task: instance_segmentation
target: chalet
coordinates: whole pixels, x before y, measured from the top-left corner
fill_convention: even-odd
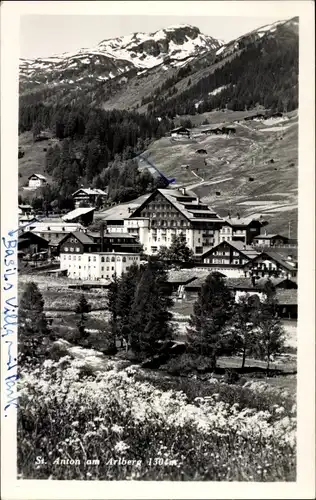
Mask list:
[[[67,223],[60,219],[51,219],[43,221],[40,222],[36,221],[29,223],[27,227],[22,227],[19,229],[19,233],[22,234],[26,231],[31,231],[35,234],[43,238],[48,242],[49,246],[49,251],[51,255],[57,255],[59,250],[59,244],[66,234],[68,234],[73,231],[83,231],[84,227],[79,223]]]
[[[233,242],[223,241],[210,249],[201,256],[201,265],[205,265],[214,270],[220,271],[226,276],[236,277],[244,275],[243,266],[259,254],[252,246],[246,245],[239,241]]]
[[[190,138],[190,130],[187,128],[183,127],[179,127],[170,131],[170,136],[173,137],[181,137]]]
[[[32,206],[30,205],[24,204],[26,205],[21,204],[19,205],[18,206],[18,215],[21,216],[30,215],[32,211]]]
[[[211,127],[206,128],[208,129],[201,130],[201,133],[207,135],[226,135],[235,134],[236,132],[236,128],[229,126],[225,126],[221,124],[218,124]]]
[[[96,205],[97,199],[101,199],[102,204],[107,198],[107,192],[103,190],[96,188],[95,189],[89,188],[80,188],[72,195],[74,200],[75,206],[76,208],[85,207],[91,207]]]
[[[186,191],[184,187],[179,189],[159,189],[154,192],[134,211],[129,215],[128,219],[124,220],[124,225],[129,233],[133,234],[138,236],[140,242],[144,247],[144,252],[148,254],[155,254],[163,246],[170,247],[174,236],[182,236],[188,245],[196,255],[201,255],[209,248],[218,243],[219,231],[223,223],[223,221],[215,212],[212,208],[207,205],[202,203],[196,195],[190,191]]]
[[[245,273],[247,271],[253,275],[265,277],[268,276],[295,278],[297,275],[298,268],[297,267],[297,259],[293,258],[293,256],[278,252],[274,250],[275,251],[265,251],[261,253],[245,264],[244,267]]]
[[[264,296],[264,287],[268,281],[275,287],[278,298],[284,296],[290,296],[292,292],[297,292],[297,285],[296,281],[290,279],[276,278],[263,278],[259,279],[242,277],[234,278],[225,277],[225,283],[235,297],[237,303],[241,297],[246,294],[250,297],[257,300],[263,300]],[[185,284],[184,287],[186,298],[195,298],[200,290],[207,276],[203,275]],[[218,272],[219,276],[224,276]],[[217,274],[217,272],[213,272],[212,274]]]
[[[44,186],[47,184],[47,179],[43,175],[33,173],[28,179],[28,187],[34,189]]]
[[[93,221],[95,208],[91,207],[84,208],[83,206],[82,208],[77,208],[63,216],[62,215],[62,219],[66,222],[78,222],[85,226],[91,225]]]
[[[261,228],[268,224],[261,216],[259,219],[251,217],[247,217],[241,218],[239,214],[235,217],[231,217],[229,213],[228,217],[224,218],[225,222],[222,227],[220,233],[220,241],[230,241],[234,242],[239,241],[247,245],[251,244],[253,240],[256,236],[260,235]]]
[[[244,117],[245,122],[246,121],[253,120],[262,120],[266,118],[265,114],[259,113],[257,114]]]
[[[29,254],[30,255],[44,251],[48,251],[48,241],[44,238],[41,237],[30,231],[26,231],[18,236],[18,250],[22,252],[25,255]]]
[[[263,300],[264,296],[264,288],[268,282],[277,290],[297,290],[297,282],[293,280],[285,278],[273,278],[267,277],[258,279],[254,276],[248,278],[244,277],[238,278],[227,278],[225,282],[229,289],[231,289],[234,294],[236,302],[238,302],[241,296],[246,294],[251,297],[257,296],[259,300]]]
[[[278,313],[280,317],[292,320],[293,319],[297,319],[297,313],[298,315],[297,308],[298,310],[297,302],[298,304],[297,295],[297,290],[293,289],[286,290],[282,289],[276,291],[276,296],[278,303]]]
[[[171,270],[168,274],[167,285],[170,292],[174,292],[178,291],[178,295],[180,296],[184,290],[184,287],[188,285],[199,277],[201,277],[201,271],[197,268],[190,269]],[[207,272],[202,272],[202,276],[207,276],[209,272],[205,271]]]
[[[260,234],[253,239],[253,245],[258,246],[272,247],[277,246],[288,244],[289,240],[287,237],[277,234]]]

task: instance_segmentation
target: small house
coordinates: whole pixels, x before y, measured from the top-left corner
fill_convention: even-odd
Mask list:
[[[32,206],[30,205],[24,204],[26,205],[21,204],[19,205],[18,206],[18,215],[21,216],[30,215],[32,211]]]
[[[274,250],[272,250],[262,252],[252,259],[252,260],[245,264],[244,269],[246,273],[248,271],[255,275],[264,277],[269,276],[282,277],[295,278],[297,275],[297,260],[290,255],[286,255],[278,252]]]
[[[287,237],[277,234],[260,234],[253,239],[253,244],[259,246],[272,247],[277,246],[281,246],[287,244],[288,244],[289,239]]]
[[[22,252],[26,255],[28,254],[33,255],[33,254],[48,250],[48,241],[40,236],[30,231],[27,231],[19,235],[18,240],[18,250]]]
[[[47,180],[46,177],[40,174],[33,173],[28,179],[28,187],[34,189],[44,186],[47,184]]]
[[[172,137],[183,137],[190,138],[190,130],[187,128],[183,127],[179,127],[170,131],[171,138]]]
[[[107,198],[107,192],[103,190],[97,188],[91,189],[93,188],[80,188],[72,195],[74,200],[75,206],[76,208],[87,207],[91,207],[97,205],[97,199],[100,199],[103,204]]]

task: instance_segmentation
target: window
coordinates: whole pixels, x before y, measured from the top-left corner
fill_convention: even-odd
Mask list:
[[[80,247],[76,247],[76,252],[80,252]]]
[[[68,252],[68,247],[64,247],[64,251],[67,252]]]
[[[72,247],[70,247],[70,251],[73,252],[74,252],[74,248]]]
[[[117,260],[118,261],[122,260],[121,259],[118,255]]]
[[[108,257],[106,257],[106,262],[110,262],[110,258]]]
[[[239,260],[238,259],[234,259],[233,262],[233,263],[238,265],[239,264]]]
[[[113,265],[111,268],[111,269],[113,272],[115,268],[114,267]]]
[[[126,257],[123,257],[122,260],[122,262],[126,262]]]
[[[109,266],[108,267],[107,265],[106,270],[109,271]]]
[[[74,255],[73,258],[73,260],[76,260],[76,255]]]
[[[63,259],[66,260],[67,256],[65,255],[64,254]]]
[[[105,259],[102,255],[101,260],[101,262],[105,262]]]
[[[115,258],[114,255],[111,259],[111,262],[115,262]]]
[[[81,260],[81,256],[79,254],[78,259],[80,262]]]
[[[93,261],[96,262],[96,256],[93,256]]]
[[[91,261],[91,257],[89,255],[88,260],[89,263]]]
[[[102,265],[101,270],[102,271],[104,271],[104,267]]]
[[[101,275],[101,278],[104,278],[104,275]]]
[[[69,255],[68,258],[68,260],[71,260],[71,255]]]

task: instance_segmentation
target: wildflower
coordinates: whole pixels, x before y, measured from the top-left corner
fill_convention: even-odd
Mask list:
[[[114,450],[119,453],[123,453],[129,449],[130,447],[125,442],[121,441],[118,441],[114,447]]]
[[[111,430],[115,433],[119,435],[122,435],[124,430],[123,427],[119,426],[116,424],[114,424],[111,428]]]

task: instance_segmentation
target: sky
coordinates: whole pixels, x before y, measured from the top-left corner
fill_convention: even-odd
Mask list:
[[[227,42],[257,28],[281,20],[274,17],[240,17],[182,16],[140,15],[130,16],[115,15],[109,16],[101,15],[24,15],[21,17],[20,32],[20,57],[27,58],[46,57],[61,53],[74,51],[84,48],[93,47],[103,40],[129,34],[135,32],[153,32],[166,27],[179,24],[189,24],[198,27],[202,33]]]

